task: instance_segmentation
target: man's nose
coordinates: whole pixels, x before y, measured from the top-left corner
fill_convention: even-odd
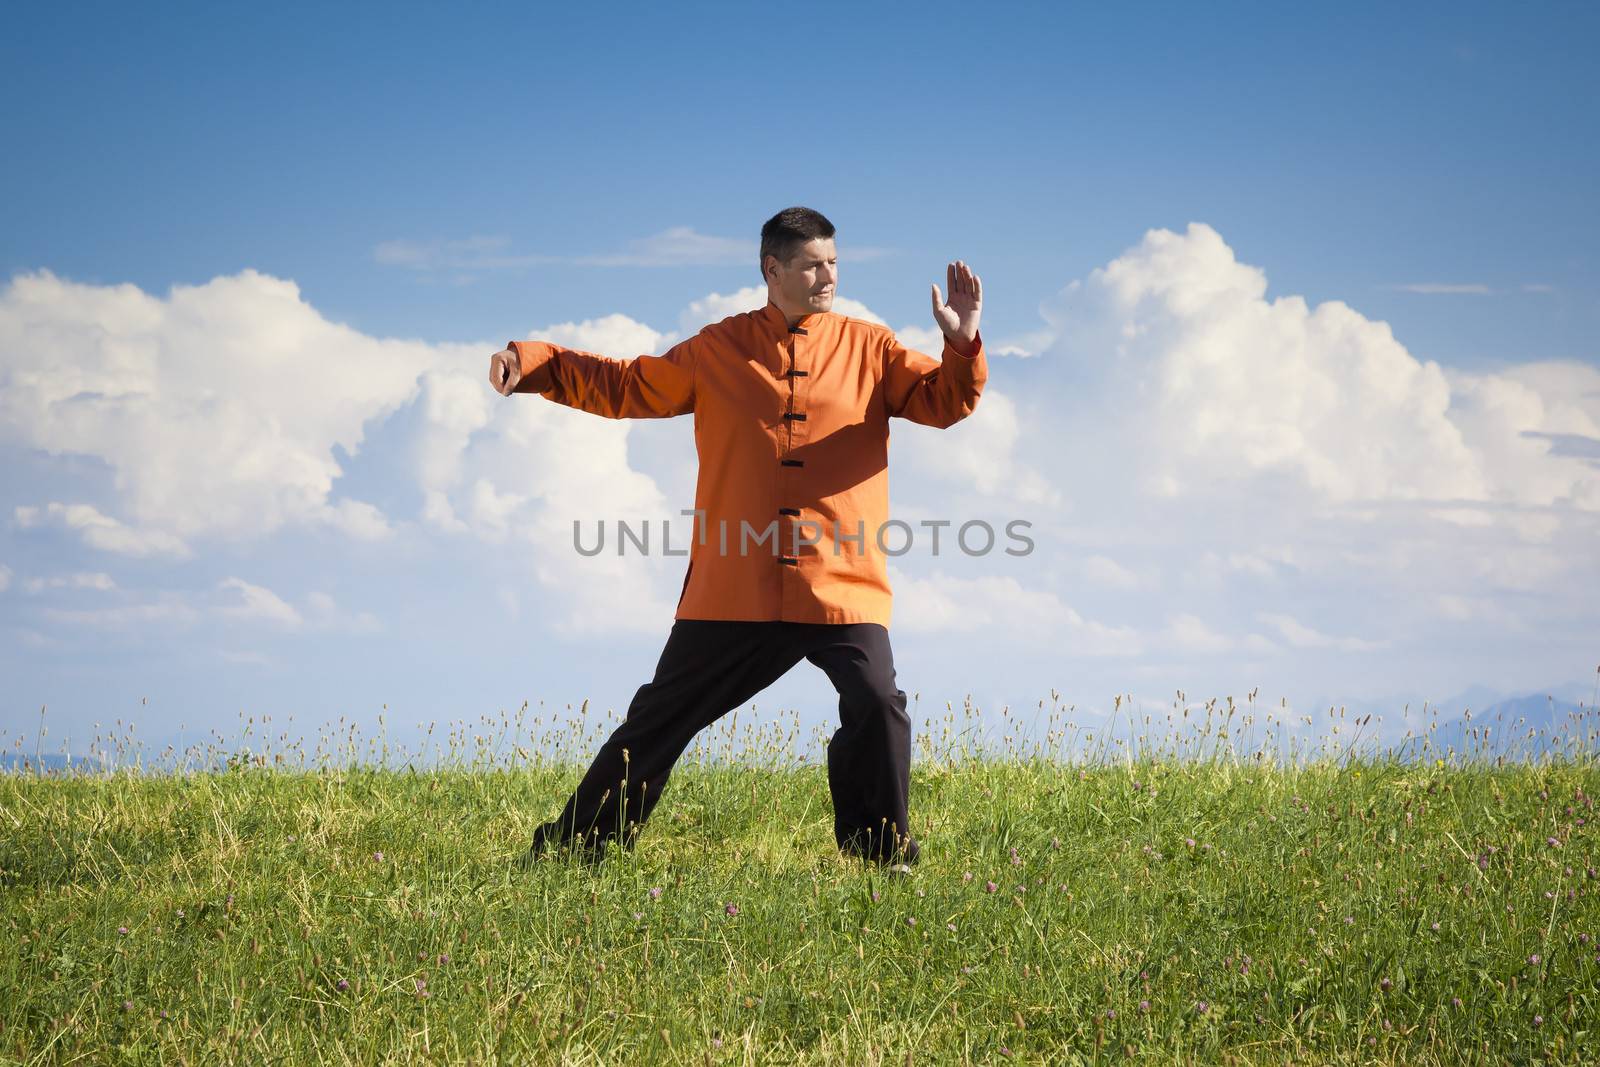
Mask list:
[[[823,270],[823,279],[829,283],[836,283],[838,274],[837,265],[824,265]]]

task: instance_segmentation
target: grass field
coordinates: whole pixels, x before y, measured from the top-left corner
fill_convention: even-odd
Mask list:
[[[1593,798],[1600,790],[1591,718],[1578,719],[1562,756],[1514,761],[1420,744],[1405,758],[1330,744],[1289,754],[1282,722],[1256,741],[1261,713],[1212,705],[1164,724],[1193,726],[1185,741],[1117,743],[1049,717],[1046,758],[1000,715],[998,751],[971,746],[975,709],[953,709],[917,741],[911,812],[924,857],[912,877],[887,879],[834,852],[824,768],[793,755],[798,727],[718,725],[680,763],[637,848],[592,867],[555,857],[515,875],[510,864],[537,823],[554,815],[610,721],[567,720],[510,740],[508,717],[452,732],[442,765],[406,770],[384,749],[359,760],[355,735],[251,751],[260,723],[209,770],[0,775],[0,1062],[913,1063],[1591,1063],[1600,1061],[1600,917]]]

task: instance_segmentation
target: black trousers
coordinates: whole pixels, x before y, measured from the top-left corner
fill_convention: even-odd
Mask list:
[[[540,827],[536,840],[602,847],[613,840],[629,848],[667,786],[672,767],[697,733],[778,680],[803,658],[823,669],[838,692],[840,724],[827,745],[827,774],[834,810],[836,839],[842,849],[873,858],[885,858],[910,840],[908,817],[910,726],[905,693],[897,688],[888,631],[883,625],[675,620],[651,681],[637,690],[625,718],[605,742],[557,819]]]

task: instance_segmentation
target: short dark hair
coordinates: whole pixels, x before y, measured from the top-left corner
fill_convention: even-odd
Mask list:
[[[835,229],[832,223],[818,211],[802,206],[793,206],[780,211],[764,224],[761,231],[760,256],[758,265],[765,281],[765,260],[769,255],[786,264],[795,254],[799,246],[813,239],[834,237]]]

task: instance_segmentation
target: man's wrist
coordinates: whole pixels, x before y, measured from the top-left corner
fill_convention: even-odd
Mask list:
[[[953,334],[945,334],[945,342],[947,346],[961,356],[970,357],[976,352],[979,346],[978,336],[976,333],[971,341]]]

